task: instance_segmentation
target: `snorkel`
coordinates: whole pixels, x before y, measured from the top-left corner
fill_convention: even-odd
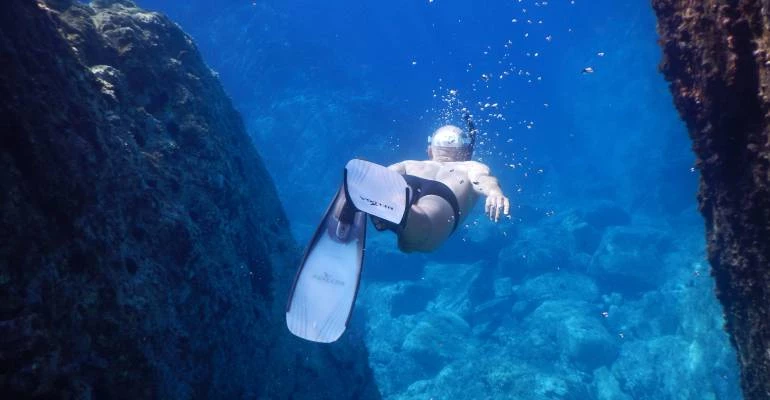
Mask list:
[[[465,111],[463,118],[465,120],[468,133],[470,137],[469,153],[468,158],[471,159],[475,146],[476,141],[476,137],[478,132],[473,121],[471,116],[469,112]]]

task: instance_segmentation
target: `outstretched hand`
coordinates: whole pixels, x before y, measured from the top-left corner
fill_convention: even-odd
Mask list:
[[[498,221],[501,215],[509,215],[509,199],[500,193],[491,193],[486,199],[485,208],[485,212],[488,217],[495,222],[499,222]]]

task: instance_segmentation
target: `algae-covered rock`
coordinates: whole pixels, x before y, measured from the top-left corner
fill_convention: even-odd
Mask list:
[[[108,398],[112,399],[267,398],[301,398],[318,395],[333,398],[376,398],[359,338],[347,337],[333,354],[288,336],[283,323],[284,299],[299,252],[288,231],[285,216],[270,179],[237,114],[212,72],[205,66],[191,39],[163,15],[142,11],[129,1],[99,1],[90,6],[74,1],[4,0],[0,17],[0,191],[0,393],[6,398]]]
[[[708,251],[718,296],[724,308],[727,329],[737,350],[741,369],[741,386],[747,399],[770,399],[770,271],[770,146],[770,92],[770,27],[767,2],[752,0],[704,0],[697,2],[682,0],[652,0],[658,19],[658,29],[663,55],[661,70],[669,82],[676,106],[688,128],[701,178],[698,199],[705,222]]]

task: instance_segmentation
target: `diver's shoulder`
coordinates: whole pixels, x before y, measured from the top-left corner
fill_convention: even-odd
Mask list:
[[[464,161],[462,168],[469,176],[474,176],[489,175],[491,172],[490,168],[485,164],[477,161],[470,160],[468,161]]]
[[[405,160],[400,163],[402,163],[406,165],[427,165],[431,163],[431,161],[427,160]]]
[[[477,166],[481,166],[486,167],[488,166],[484,163],[477,161],[473,160],[469,160],[464,162],[470,165]]]
[[[415,173],[419,173],[419,171],[432,170],[436,168],[438,164],[432,161],[428,160],[405,160],[399,163],[405,168],[406,172],[410,174]]]
[[[472,169],[477,169],[490,170],[489,166],[481,162],[472,160],[468,160],[470,161],[463,161],[463,163],[467,168]]]

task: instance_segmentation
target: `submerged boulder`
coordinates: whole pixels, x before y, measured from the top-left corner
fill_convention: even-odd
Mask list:
[[[564,272],[562,273],[552,273],[544,274],[528,280],[514,290],[517,297],[532,302],[542,302],[550,300],[573,300],[591,302],[596,300],[599,296],[598,287],[592,280],[585,276],[573,273]]]
[[[586,223],[595,228],[600,230],[611,226],[625,226],[631,224],[631,216],[622,208],[620,206],[608,201],[600,201],[595,204],[591,204],[587,209],[583,210],[579,214]]]
[[[661,336],[650,339],[625,341],[617,360],[609,370],[597,371],[595,378],[600,380],[597,385],[597,390],[608,390],[607,386],[618,385],[618,392],[626,394],[634,399],[644,398],[657,399],[661,398],[706,399],[735,398],[733,393],[726,392],[719,387],[726,380],[719,375],[720,370],[700,361],[703,352],[698,343],[689,341],[679,336]],[[703,377],[698,381],[700,385],[682,385],[692,375]],[[641,368],[652,364],[657,368]]]
[[[604,235],[601,243],[592,258],[588,268],[589,275],[613,291],[633,293],[656,287],[663,283],[667,276],[665,258],[674,248],[672,241],[668,234],[657,229],[643,226],[611,227]]]
[[[414,359],[429,371],[437,371],[450,361],[465,359],[476,343],[471,337],[469,324],[459,316],[451,312],[442,311],[433,313],[424,314],[422,318],[405,338],[402,347],[403,351]]]
[[[553,240],[552,237],[563,237],[565,231],[551,226],[538,226],[538,230],[534,228],[522,230],[518,239],[501,250],[498,257],[497,270],[497,275],[501,277],[510,277],[515,282],[545,273],[556,271],[569,266],[569,250],[566,245],[559,240]]]
[[[76,1],[6,0],[0,18],[0,214],[0,391],[6,397],[139,399],[144,398],[376,398],[360,340],[349,336],[335,353],[299,341],[288,334],[283,323],[284,301],[299,250],[291,238],[275,189],[235,110],[212,72],[206,67],[189,37],[163,15],[142,11],[129,1],[98,1],[89,6]]]
[[[589,304],[583,301],[545,301],[524,319],[525,330],[521,351],[529,359],[534,360],[545,365],[555,363],[564,358],[568,359],[572,363],[581,371],[590,372],[599,367],[609,365],[614,361],[617,356],[619,347],[617,339],[608,333],[601,320],[597,311]]]

